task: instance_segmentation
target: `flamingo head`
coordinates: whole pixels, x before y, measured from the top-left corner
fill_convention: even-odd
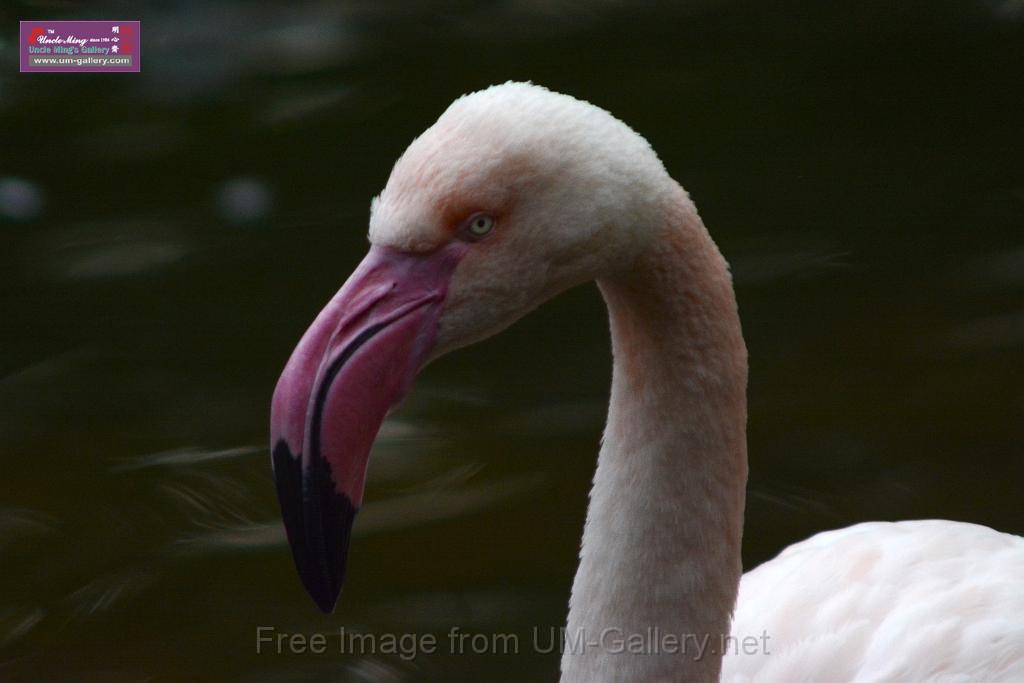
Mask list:
[[[386,412],[405,395],[417,373],[430,359],[498,332],[561,290],[624,268],[654,239],[649,228],[673,183],[647,142],[612,115],[590,104],[528,84],[509,83],[459,98],[397,161],[386,186],[371,206],[369,253],[308,329],[287,363],[272,397],[271,449],[281,511],[297,569],[308,592],[322,611],[332,612],[343,584],[352,523],[362,501],[368,454]]]

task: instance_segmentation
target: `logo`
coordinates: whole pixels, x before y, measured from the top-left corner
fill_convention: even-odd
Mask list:
[[[141,68],[141,21],[21,21],[20,72],[139,72]]]

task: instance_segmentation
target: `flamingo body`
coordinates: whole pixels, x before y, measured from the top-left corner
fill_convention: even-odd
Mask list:
[[[917,682],[1024,681],[1024,592],[1020,589],[1024,570],[1024,539],[977,525],[943,520],[889,522],[869,522],[821,533],[785,549],[779,556],[743,575],[732,630],[735,639],[768,633],[765,651],[744,655],[733,652],[724,657],[723,682],[789,683],[799,681]]]
[[[646,650],[640,655],[600,646],[563,654],[562,683],[634,682],[948,682],[1024,680],[1024,540],[975,525],[938,521],[862,524],[802,541],[741,578],[740,552],[747,471],[746,428],[747,356],[729,269],[685,191],[671,178],[647,141],[603,109],[529,84],[509,83],[459,98],[399,159],[383,192],[372,202],[369,255],[311,326],[282,373],[271,407],[271,445],[282,513],[301,579],[321,609],[332,611],[343,583],[351,527],[361,502],[369,449],[388,408],[406,393],[420,368],[433,358],[498,332],[546,300],[575,285],[596,280],[609,310],[613,358],[611,397],[568,612],[567,637],[589,640],[614,629],[623,634],[671,633],[680,638],[761,642],[749,652]]]

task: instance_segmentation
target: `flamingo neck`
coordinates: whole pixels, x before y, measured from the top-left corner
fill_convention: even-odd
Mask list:
[[[746,354],[728,267],[682,188],[676,188],[652,246],[630,270],[598,281],[609,310],[614,361],[610,409],[590,498],[578,571],[573,585],[562,665],[562,683],[612,680],[709,682],[719,680],[722,641],[726,636],[742,570],[740,553],[746,477]]]

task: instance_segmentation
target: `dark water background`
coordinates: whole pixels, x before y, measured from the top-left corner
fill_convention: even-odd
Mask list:
[[[562,624],[611,375],[605,312],[593,286],[564,295],[501,336],[431,365],[405,406],[386,423],[373,457],[366,507],[357,524],[348,582],[336,615],[320,616],[299,586],[281,533],[266,448],[269,396],[284,361],[307,324],[363,255],[369,199],[382,188],[395,157],[458,94],[509,79],[528,79],[603,105],[645,135],[693,197],[734,270],[751,357],[750,488],[744,560],[750,567],[815,531],[867,520],[945,516],[1024,533],[1024,4],[1021,0],[816,3],[703,0],[673,4],[510,0],[506,2],[333,3],[154,2],[60,3],[4,2],[0,11],[0,292],[0,680],[145,680],[538,681],[555,679],[558,657],[531,652],[530,632]],[[141,18],[143,61],[139,75],[18,75],[15,41],[18,18]],[[435,633],[441,652],[410,661],[391,655],[326,655],[256,654],[256,627],[302,632]],[[521,655],[450,656],[446,637],[454,624],[467,633],[517,633]]]

